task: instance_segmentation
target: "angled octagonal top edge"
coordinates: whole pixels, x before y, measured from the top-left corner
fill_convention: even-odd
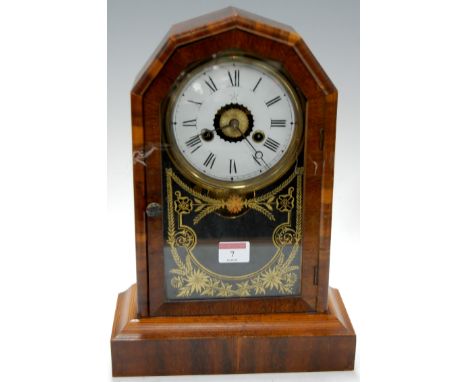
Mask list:
[[[248,20],[262,24],[280,30],[285,31],[292,34],[296,34],[295,30],[291,26],[249,12],[235,7],[227,7],[222,9],[173,25],[169,33],[178,35],[190,32],[194,29],[197,29],[212,24],[227,22],[234,19]]]
[[[273,39],[277,42],[291,46],[304,64],[325,95],[336,99],[337,90],[300,35],[290,26],[232,7],[228,7],[193,19],[191,19],[174,25],[146,63],[138,75],[132,90],[132,96],[141,97],[177,48],[204,38],[229,31],[236,28],[256,34],[264,38]]]

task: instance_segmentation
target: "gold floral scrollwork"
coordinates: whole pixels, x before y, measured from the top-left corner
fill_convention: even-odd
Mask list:
[[[196,234],[194,230],[188,226],[182,225],[182,216],[191,213],[193,208],[193,204],[192,200],[188,197],[182,195],[180,191],[176,191],[174,194],[176,198],[174,202],[174,211],[178,214],[179,218],[179,229],[173,232],[173,242],[175,246],[179,247],[183,247],[189,250],[191,250],[195,247],[196,243]]]
[[[277,294],[290,294],[294,292],[301,266],[295,262],[300,247],[302,219],[301,207],[294,210],[295,206],[302,206],[302,169],[298,168],[292,175],[268,193],[248,199],[244,199],[236,194],[232,194],[224,200],[217,200],[202,194],[190,188],[175,175],[171,169],[166,169],[167,181],[168,228],[166,240],[176,267],[169,270],[172,275],[170,282],[171,286],[176,290],[178,299],[194,296],[227,297],[242,297]],[[287,215],[286,221],[275,228],[272,235],[272,241],[276,249],[269,262],[260,269],[250,274],[236,277],[217,274],[206,268],[194,255],[193,251],[197,244],[197,235],[193,228],[188,225],[184,224],[184,216],[194,213],[193,225],[197,224],[202,218],[219,209],[224,208],[233,213],[237,213],[247,208],[260,213],[270,220],[276,220],[273,214],[275,206],[277,211]],[[172,181],[191,196],[184,196],[181,191],[172,191]],[[279,193],[296,179],[296,189],[292,185],[284,195]],[[295,210],[295,224],[292,223],[292,217]]]
[[[297,235],[296,230],[292,228],[291,223],[291,213],[294,207],[294,199],[293,195],[294,189],[293,187],[289,187],[287,194],[283,194],[278,196],[276,200],[276,208],[280,211],[288,214],[287,222],[279,225],[274,230],[272,239],[275,246],[279,248],[283,247],[287,245],[294,245],[299,239]]]
[[[186,248],[190,250],[194,248],[196,243],[196,235],[194,231],[188,227],[184,227],[176,232],[174,237],[175,245],[179,247],[182,247]]]
[[[192,201],[189,197],[185,197],[181,196],[181,192],[176,190],[175,194],[176,198],[175,203],[175,211],[180,214],[182,215],[184,214],[188,214],[192,211],[193,205]]]
[[[181,275],[174,276],[171,280],[171,285],[176,289],[178,289],[178,297],[184,297],[189,296],[195,293],[201,294],[205,290],[208,285],[210,278],[207,274],[200,270],[192,268],[193,269],[187,270]]]
[[[279,195],[276,201],[276,208],[281,212],[287,212],[291,211],[294,207],[294,200],[293,193],[294,189],[295,188],[291,187],[288,190],[288,194],[283,195]]]
[[[245,205],[245,201],[239,196],[234,194],[229,197],[226,201],[226,209],[231,213],[238,213],[243,210],[243,209]]]
[[[296,231],[290,227],[287,223],[277,226],[273,234],[273,241],[276,247],[280,247],[288,245],[293,245],[295,242],[297,238],[296,233]]]
[[[175,209],[177,213],[188,214],[193,211],[195,213],[193,219],[193,224],[196,225],[207,216],[220,210],[224,209],[233,214],[241,213],[245,209],[251,209],[263,215],[271,221],[276,221],[273,212],[276,200],[277,209],[281,212],[286,212],[294,208],[294,197],[290,194],[283,195],[281,199],[276,199],[276,195],[280,192],[298,176],[302,176],[302,169],[298,169],[294,172],[285,180],[272,190],[265,194],[246,199],[237,194],[233,193],[225,199],[219,199],[200,193],[181,180],[171,169],[167,169],[170,180],[175,182],[180,188],[192,196],[193,200],[187,197],[182,197],[180,191],[176,191]]]

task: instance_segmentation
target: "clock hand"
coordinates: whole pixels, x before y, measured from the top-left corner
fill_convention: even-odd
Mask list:
[[[244,134],[239,127],[239,123],[236,119],[232,119],[229,124],[228,126],[236,128],[244,139],[250,146],[254,151],[254,155],[256,159],[260,159],[264,164],[267,169],[269,169],[269,167],[265,160],[263,158],[263,153],[260,151],[256,150],[256,149],[249,140]]]
[[[203,136],[202,135],[204,134],[217,131],[218,130],[222,130],[226,128],[231,127],[231,126],[229,123],[228,125],[222,126],[218,128],[210,129],[203,129],[201,133],[197,135]]]

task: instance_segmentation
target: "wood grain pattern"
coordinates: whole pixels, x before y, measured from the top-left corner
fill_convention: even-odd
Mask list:
[[[131,93],[137,266],[137,285],[119,295],[111,338],[113,376],[131,376],[344,370],[353,370],[356,340],[354,331],[338,291],[328,287],[331,227],[337,91],[302,39],[291,27],[233,8],[228,8],[173,26],[140,74]],[[194,301],[167,301],[164,292],[163,222],[161,217],[147,218],[145,211],[148,203],[155,202],[162,204],[162,159],[165,104],[173,83],[190,65],[208,60],[214,55],[233,48],[262,59],[278,62],[304,99],[305,138],[302,272],[300,296]]]
[[[331,223],[337,91],[302,39],[292,28],[234,8],[228,8],[223,10],[174,26],[143,69],[132,91],[133,151],[144,157],[144,164],[140,161],[134,161],[135,216],[136,221],[138,308],[139,316],[213,314],[233,314],[312,311],[323,312],[327,310]],[[306,157],[304,181],[304,208],[301,295],[297,297],[289,297],[254,299],[237,299],[218,301],[169,302],[165,299],[163,272],[163,230],[161,218],[147,218],[144,211],[147,204],[154,202],[162,204],[161,132],[163,128],[164,104],[172,85],[180,74],[195,62],[200,62],[228,49],[236,49],[261,58],[279,62],[305,99],[305,153]]]
[[[338,370],[352,370],[354,366],[355,346],[356,339],[354,331],[339,293],[336,289],[329,288],[329,312],[320,314],[298,313],[288,314],[180,317],[163,317],[137,318],[136,295],[136,285],[119,295],[111,341],[113,376],[134,376],[200,374],[288,372]]]

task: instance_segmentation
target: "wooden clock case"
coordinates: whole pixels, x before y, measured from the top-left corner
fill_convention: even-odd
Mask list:
[[[299,35],[291,28],[234,8],[228,8],[174,26],[141,72],[131,94],[132,109],[137,270],[137,284],[118,296],[111,341],[113,376],[119,376],[311,371],[353,370],[356,336],[338,291],[328,287],[337,93],[334,86]],[[305,143],[302,272],[300,296],[198,301],[166,301],[164,289],[162,218],[146,216],[148,204],[163,202],[161,182],[155,181],[163,177],[160,152],[164,115],[164,102],[172,85],[188,66],[227,50],[237,50],[280,63],[301,92],[305,100]]]

